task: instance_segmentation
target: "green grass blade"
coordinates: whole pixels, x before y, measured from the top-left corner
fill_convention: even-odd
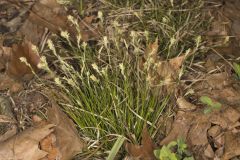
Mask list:
[[[125,137],[121,136],[119,136],[113,147],[110,152],[108,158],[107,156],[107,160],[114,160],[114,159],[122,145],[123,145],[124,140],[125,142]]]

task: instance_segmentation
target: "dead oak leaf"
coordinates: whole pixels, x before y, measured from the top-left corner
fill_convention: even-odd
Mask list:
[[[155,158],[153,151],[154,151],[154,144],[148,132],[146,126],[143,130],[142,135],[141,145],[137,145],[129,143],[127,143],[125,147],[127,152],[129,153],[130,157],[137,158],[135,159],[150,160],[154,160]]]
[[[85,146],[85,143],[81,140],[73,122],[69,118],[60,108],[55,102],[52,102],[52,107],[48,109],[48,121],[56,125],[55,130],[54,132],[53,132],[56,137],[56,147],[59,149],[61,160],[68,160],[73,158],[76,154],[80,153]]]
[[[10,58],[10,62],[8,63],[8,67],[7,72],[8,74],[17,78],[21,78],[25,75],[28,74],[32,74],[32,69],[36,71],[37,69],[37,65],[40,61],[40,58],[38,54],[33,50],[33,46],[31,42],[24,42],[21,44],[14,44],[12,48],[12,53]],[[25,58],[27,62],[31,67],[31,68],[25,63],[20,60],[21,57]]]
[[[240,155],[240,138],[239,133],[235,134],[230,131],[229,131],[225,133],[225,145],[224,154],[222,159],[224,160],[228,160],[235,157]]]
[[[173,141],[177,140],[179,138],[183,138],[185,140],[187,139],[187,135],[190,129],[192,122],[195,117],[193,114],[187,113],[180,111],[179,111],[176,116],[175,120],[172,125],[172,127],[169,133],[160,143],[160,145],[166,145]]]
[[[43,125],[36,127],[38,128],[30,128],[20,133],[5,141],[0,144],[0,157],[3,159],[14,159],[33,160],[38,160],[46,156],[48,152],[42,151],[39,147],[39,142],[48,135],[53,132],[53,129],[54,125],[50,124],[49,124],[42,126]]]
[[[44,0],[40,0],[35,3],[30,12],[28,19],[30,22],[36,25],[48,28],[50,31],[56,34],[60,34],[61,31],[66,31],[69,33],[72,40],[77,40],[78,31],[77,26],[73,25],[72,22],[69,21],[67,13],[64,7],[59,4],[58,4],[56,0],[47,0],[49,1]],[[93,17],[91,16],[87,18],[82,20],[81,22],[77,22],[79,27],[80,27],[81,36],[83,41],[87,41],[90,39],[98,37],[98,33],[97,33],[96,29],[93,29],[89,30],[90,23],[92,22]],[[88,29],[87,31],[85,30]]]
[[[188,134],[188,139],[192,146],[199,145],[204,145],[208,144],[208,140],[207,133],[208,129],[211,127],[211,123],[207,121],[203,120],[202,122],[200,119],[200,121],[191,126],[191,127]]]
[[[197,107],[197,106],[187,101],[184,97],[181,97],[177,99],[177,104],[180,110],[187,111],[192,111],[196,109]]]
[[[146,78],[151,87],[156,88],[156,86],[159,86],[158,89],[161,88],[165,90],[169,93],[174,93],[177,87],[177,80],[178,80],[181,69],[181,67],[185,59],[190,55],[191,51],[187,51],[184,55],[167,60],[164,61],[157,55],[159,47],[158,43],[158,39],[156,39],[154,43],[150,44],[149,45],[146,50],[143,58],[140,63],[140,68],[144,69],[147,74],[147,78]]]
[[[47,152],[48,154],[46,158],[48,159],[46,160],[55,160],[61,158],[60,156],[60,152],[56,145],[56,137],[55,135],[51,133],[51,134],[44,138],[40,143],[41,148],[42,150]]]

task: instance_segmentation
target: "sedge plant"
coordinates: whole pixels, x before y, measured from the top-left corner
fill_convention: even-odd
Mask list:
[[[65,111],[74,121],[77,125],[81,134],[89,143],[89,149],[97,149],[105,153],[113,147],[114,143],[119,136],[122,136],[133,143],[139,142],[142,131],[144,125],[148,125],[150,133],[154,136],[156,133],[158,128],[157,124],[168,101],[168,96],[162,97],[152,93],[150,88],[144,78],[144,73],[139,69],[139,65],[137,59],[138,55],[119,55],[115,55],[115,54],[119,44],[113,45],[116,50],[110,50],[105,37],[104,40],[103,47],[100,52],[93,51],[86,43],[80,44],[78,49],[74,49],[76,55],[75,60],[78,64],[79,71],[75,68],[62,57],[57,54],[54,44],[49,40],[48,43],[49,47],[57,58],[59,69],[61,74],[54,79],[55,83],[63,93],[67,96],[71,103],[61,103]],[[103,55],[103,52],[108,53]]]

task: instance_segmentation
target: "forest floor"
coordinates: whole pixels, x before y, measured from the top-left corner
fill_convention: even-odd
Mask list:
[[[52,160],[89,159],[162,160],[240,160],[240,24],[240,0],[166,0],[162,1],[126,0],[121,1],[109,0],[0,0],[0,160]]]

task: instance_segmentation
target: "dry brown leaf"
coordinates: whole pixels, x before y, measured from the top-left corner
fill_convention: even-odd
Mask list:
[[[12,78],[7,75],[2,75],[1,73],[0,78],[0,91],[7,90],[5,89],[10,89],[11,93],[15,93],[21,91],[23,88],[23,84],[20,82]]]
[[[224,154],[222,159],[225,160],[230,160],[230,159],[240,155],[240,138],[239,133],[235,134],[230,131],[229,131],[225,133],[225,145]]]
[[[219,125],[215,125],[211,127],[208,131],[208,136],[212,137],[210,138],[215,138],[216,137],[220,134],[222,129],[221,128]]]
[[[209,85],[209,87],[211,87],[213,89],[222,89],[227,86],[231,84],[232,83],[231,79],[230,79],[228,74],[226,72],[222,72],[222,73],[213,74],[206,77],[206,80]]]
[[[46,156],[47,152],[40,150],[39,146],[39,142],[44,138],[50,134],[53,130],[54,125],[50,124],[49,124],[42,126],[43,125],[36,127],[38,128],[30,128],[22,132],[7,140],[0,144],[0,157],[5,160],[9,159],[13,159],[32,160],[38,160]]]
[[[17,78],[23,78],[24,75],[28,74],[32,74],[32,71],[30,67],[28,66],[23,62],[21,62],[20,58],[22,57],[26,58],[28,64],[29,63],[31,65],[32,69],[37,70],[37,64],[39,63],[40,59],[39,55],[31,48],[33,47],[31,43],[32,42],[24,42],[23,44],[19,44],[19,45],[14,44],[12,48],[12,53],[9,64],[8,63],[8,68],[7,72],[8,74]]]
[[[237,122],[239,119],[240,121],[240,112],[237,110],[231,107],[228,107],[224,110],[223,115],[224,118],[229,120],[229,124],[233,124]]]
[[[228,72],[223,72],[221,73],[213,74],[206,76],[206,80],[198,83],[194,84],[192,88],[199,97],[203,95],[205,95],[214,99],[224,104],[235,106],[236,106],[240,105],[240,87],[239,82],[236,81],[233,76],[227,73]]]
[[[165,145],[181,137],[185,139],[188,145],[192,147],[193,151],[197,154],[196,157],[202,157],[199,159],[204,159],[205,156],[210,158],[217,157],[222,157],[223,153],[224,153],[224,160],[234,157],[240,154],[239,148],[240,138],[239,133],[240,133],[238,128],[240,125],[239,118],[240,120],[240,114],[238,110],[230,106],[222,105],[221,109],[213,111],[208,114],[204,114],[202,109],[198,109],[193,112],[185,112],[179,111],[172,125],[172,129],[165,139],[160,142],[161,145]],[[223,146],[228,146],[226,151],[223,152]],[[213,144],[210,147],[210,142]],[[212,146],[213,147],[217,150],[213,150]],[[225,134],[231,134],[230,136]]]
[[[69,22],[65,8],[58,4],[56,0],[47,0],[49,1],[43,0],[41,0],[36,2],[32,9],[28,18],[29,21],[34,24],[40,26],[48,28],[51,31],[56,34],[59,34],[61,30],[65,31],[69,31],[68,32],[73,39],[76,40],[76,35],[78,35],[78,33],[76,27]],[[89,22],[91,22],[93,17],[90,17],[86,19],[79,23],[79,25],[81,32],[82,40],[85,41],[90,40],[88,39],[95,37],[95,39],[98,35],[98,33],[94,29],[87,31],[83,30],[86,29],[88,25],[89,27]]]
[[[214,158],[214,153],[212,148],[211,145],[207,145],[207,147],[204,151],[204,156],[205,156],[212,159]]]
[[[61,160],[68,160],[72,158],[77,154],[80,153],[85,146],[84,142],[80,138],[75,127],[73,122],[68,118],[66,114],[61,111],[59,106],[54,102],[52,103],[52,107],[48,109],[48,121],[56,125],[54,133],[55,136],[56,134],[56,143],[58,150],[59,148]]]
[[[142,62],[140,62],[140,68],[144,68],[147,74],[147,80],[149,83],[151,87],[156,88],[156,86],[160,86],[161,87],[169,93],[174,93],[177,87],[177,80],[179,77],[180,70],[183,63],[186,58],[189,54],[189,52],[188,52],[184,55],[174,58],[169,60],[163,61],[161,59],[157,54],[159,45],[158,44],[158,39],[156,39],[155,42],[149,45],[146,50]]]
[[[143,130],[142,135],[141,145],[137,145],[129,143],[127,143],[125,147],[127,152],[129,153],[130,157],[132,157],[134,159],[150,160],[154,160],[155,158],[153,151],[154,151],[154,144],[148,132],[146,126]]]
[[[203,120],[198,121],[199,119],[197,121],[197,122],[191,126],[191,127],[188,134],[188,139],[192,146],[199,145],[204,145],[208,144],[207,131],[210,128],[211,124],[210,122]]]
[[[0,46],[0,71],[4,71],[6,68],[7,61],[8,61],[10,57],[12,52],[12,48],[8,47],[6,47]]]
[[[48,160],[52,160],[61,159],[60,152],[56,145],[56,137],[55,135],[51,133],[51,134],[46,137],[40,142],[41,150],[46,151],[48,154],[46,158]]]
[[[187,101],[185,101],[187,100],[183,97],[177,99],[177,104],[179,108],[180,109],[184,111],[192,111],[196,109],[198,107],[194,105]]]
[[[224,147],[220,147],[222,148],[218,148],[215,152],[215,157],[221,157],[223,156],[224,151]],[[219,158],[219,159],[220,159],[221,158]]]
[[[20,36],[24,36],[24,39],[28,41],[37,46],[39,46],[40,42],[41,42],[45,32],[45,30],[44,26],[35,24],[36,23],[31,22],[31,20],[30,19],[26,19],[26,20],[21,27],[18,32],[19,37]]]
[[[220,147],[224,146],[225,142],[224,133],[221,134],[217,136],[217,137],[213,139],[215,149],[216,148],[222,148]]]
[[[193,115],[179,111],[176,116],[175,121],[173,123],[172,128],[170,132],[160,143],[160,145],[166,145],[170,143],[170,142],[175,140],[179,138],[183,138],[185,141],[187,137],[187,134],[191,126],[193,118],[194,118]]]

